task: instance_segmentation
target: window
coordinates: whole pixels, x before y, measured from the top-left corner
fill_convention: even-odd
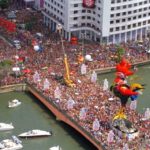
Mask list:
[[[76,10],[75,9],[74,14],[77,14],[79,12]]]
[[[136,26],[135,22],[133,25],[134,29]]]
[[[125,26],[122,26],[122,30],[125,30]]]
[[[113,24],[114,22],[115,21],[110,21],[110,24]]]
[[[116,31],[119,31],[119,27],[116,27]]]
[[[110,32],[113,32],[113,28],[110,28]]]
[[[74,7],[78,7],[78,4],[74,4]]]
[[[79,18],[75,17],[74,16],[73,20],[77,20]]]
[[[126,14],[126,12],[123,12],[122,15],[125,16]]]
[[[115,10],[114,9],[114,7],[111,7],[111,11]]]
[[[120,16],[120,13],[117,13],[116,15],[117,17]]]
[[[127,28],[130,29],[131,29],[131,25],[128,25]]]
[[[133,20],[136,20],[136,16],[135,17],[134,15]]]
[[[116,23],[120,23],[120,20],[116,20]]]
[[[140,23],[139,21],[138,26],[141,26],[141,22]]]
[[[127,19],[122,19],[122,22],[125,22],[126,20]]]

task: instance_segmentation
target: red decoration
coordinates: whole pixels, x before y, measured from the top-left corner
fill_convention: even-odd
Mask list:
[[[119,92],[123,95],[126,96],[138,95],[138,92],[135,92],[133,91],[129,88],[125,86],[122,85],[117,87]]]
[[[74,45],[78,44],[78,40],[77,37],[72,37],[71,40],[71,44],[76,44]]]
[[[25,74],[27,74],[31,73],[31,70],[30,69],[25,69],[21,71]]]
[[[9,32],[15,32],[16,30],[16,24],[10,21],[3,18],[0,18],[0,26],[5,29]]]
[[[116,68],[117,72],[121,72],[122,73],[126,76],[129,76],[134,74],[134,72],[130,70],[131,68],[131,64],[129,64],[125,59],[121,59],[123,60],[118,64],[117,63]]]
[[[95,6],[95,0],[83,0],[83,7],[90,8],[94,8]]]

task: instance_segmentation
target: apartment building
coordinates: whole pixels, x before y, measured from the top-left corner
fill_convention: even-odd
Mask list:
[[[150,0],[45,0],[44,3],[43,16],[44,14],[44,22],[52,31],[56,31],[57,24],[62,24],[62,34],[66,39],[70,40],[72,36],[76,36],[79,38],[84,38],[96,41],[104,42],[109,43],[115,43],[126,42],[129,40],[140,40],[147,35],[150,31]]]

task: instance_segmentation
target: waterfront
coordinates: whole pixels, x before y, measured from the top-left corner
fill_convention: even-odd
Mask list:
[[[35,97],[34,97],[28,93],[20,92],[12,92],[8,93],[0,94],[0,122],[4,122],[8,123],[12,122],[15,127],[15,129],[11,131],[4,132],[0,132],[0,140],[7,138],[8,138],[12,135],[17,135],[25,131],[32,129],[39,129],[48,130],[48,131],[52,129],[53,135],[49,137],[40,138],[32,139],[22,139],[24,148],[24,150],[48,150],[48,148],[57,144],[61,146],[63,150],[94,150],[94,147],[78,133],[67,125],[61,122],[56,120],[54,116],[50,113],[48,109],[41,104],[41,103],[37,101]],[[20,99],[22,103],[21,105],[16,108],[9,109],[7,106],[8,105],[8,101],[13,99],[15,98]]]
[[[44,130],[48,130],[52,129],[52,130],[54,134],[52,137],[41,138],[29,140],[30,139],[23,139],[23,143],[24,147],[25,150],[42,150],[47,149],[51,146],[59,144],[63,149],[64,150],[94,150],[94,147],[87,143],[90,143],[82,137],[75,131],[63,123],[59,121],[56,120],[54,116],[50,113],[48,109],[41,104],[41,103],[37,101],[35,97],[34,97],[28,93],[11,92],[9,93],[1,94],[0,97],[1,102],[0,109],[0,116],[1,122],[8,122],[6,123],[12,122],[15,127],[16,127],[13,131],[9,132],[0,132],[0,139],[3,139],[12,135],[17,135],[22,132],[35,128],[44,129]],[[142,112],[144,107],[150,107],[150,102],[148,101],[149,95],[148,95],[150,84],[149,79],[148,81],[148,76],[150,72],[150,66],[144,66],[139,68],[139,70],[137,74],[140,78],[139,82],[144,83],[146,83],[146,89],[144,90],[144,94],[139,97],[138,102],[138,111]],[[8,109],[7,106],[9,100],[14,99],[14,98],[18,98],[22,101],[22,105],[16,108],[12,109]],[[98,76],[101,84],[104,78],[108,78],[110,84],[114,78],[112,75],[114,73],[110,74],[105,74]]]

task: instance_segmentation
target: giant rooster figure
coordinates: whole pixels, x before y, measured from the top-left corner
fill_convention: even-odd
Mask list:
[[[129,98],[131,98],[131,100],[136,100],[139,94],[139,90],[140,92],[143,88],[144,89],[143,85],[137,83],[131,84],[133,85],[128,85],[126,79],[126,77],[133,75],[134,73],[135,72],[131,71],[131,65],[124,59],[122,59],[120,63],[116,65],[116,77],[114,81],[114,85],[111,86],[110,89],[114,94],[114,95],[120,99],[121,103],[121,107],[119,111],[115,116],[114,119],[124,119],[122,118],[126,119],[125,111],[126,105],[128,101]]]

